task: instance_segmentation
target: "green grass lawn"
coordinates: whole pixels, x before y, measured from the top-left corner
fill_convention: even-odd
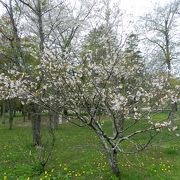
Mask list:
[[[87,128],[82,128],[69,124],[60,125],[59,129],[56,132],[56,143],[50,160],[46,167],[46,170],[40,175],[38,175],[39,171],[38,163],[40,158],[42,158],[42,152],[39,156],[39,150],[35,150],[31,145],[31,130],[30,125],[27,121],[24,125],[22,122],[21,117],[17,117],[15,121],[14,130],[8,131],[7,126],[0,125],[0,179],[14,180],[18,179],[23,180],[31,179],[36,180],[43,179],[55,179],[59,180],[68,179],[97,180],[101,179],[106,180],[111,180],[115,179],[112,174],[97,137]],[[180,133],[179,129],[174,133],[164,130],[155,138],[151,146],[147,149],[137,154],[129,155],[119,154],[119,166],[122,173],[122,179],[127,180],[180,180],[180,138],[175,135],[176,133]],[[43,141],[47,150],[50,146],[49,143],[50,137],[44,125],[43,130]],[[168,113],[162,113],[154,116],[155,120],[166,117]],[[143,136],[138,136],[136,140],[144,141],[145,137]],[[108,130],[109,122],[107,121],[104,125]],[[180,120],[175,122],[180,127]],[[45,157],[47,154],[45,151]],[[178,115],[180,118],[180,113]]]

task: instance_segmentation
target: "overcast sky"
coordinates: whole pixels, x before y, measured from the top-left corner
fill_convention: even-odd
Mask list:
[[[149,11],[151,8],[155,3],[160,3],[158,4],[162,5],[167,2],[172,1],[170,0],[113,0],[111,1],[120,2],[121,7],[127,11],[127,13],[131,13],[136,16],[141,15],[147,11]],[[2,14],[2,7],[0,4],[0,14]],[[72,0],[70,1],[74,2],[77,0]],[[8,0],[3,0],[6,1]]]
[[[162,5],[166,3],[172,1],[170,0],[115,0],[113,1],[120,2],[122,8],[126,10],[127,13],[131,13],[135,16],[137,16],[141,15],[146,12],[151,10],[152,7],[156,4]]]

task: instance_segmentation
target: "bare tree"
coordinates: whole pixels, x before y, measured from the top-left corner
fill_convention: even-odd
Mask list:
[[[178,63],[176,64],[175,60],[177,60],[179,52],[178,51],[178,37],[180,33],[179,28],[178,20],[180,19],[179,15],[177,14],[179,10],[180,6],[180,0],[176,0],[167,4],[163,7],[159,6],[155,8],[152,12],[148,14],[144,17],[142,19],[144,22],[144,29],[145,39],[149,41],[154,47],[155,50],[159,52],[162,56],[163,61],[161,62],[166,65],[168,72],[169,80],[169,85],[172,89],[173,88],[171,82],[171,77],[173,69],[172,65],[178,66]],[[170,117],[171,124],[171,128],[175,127],[174,126],[174,115],[176,111],[177,107],[177,105],[176,100],[175,100],[171,102],[171,109],[172,109]],[[160,58],[156,61],[160,61],[161,58]]]

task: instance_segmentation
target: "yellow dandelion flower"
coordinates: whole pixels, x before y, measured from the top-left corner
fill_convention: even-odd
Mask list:
[[[7,176],[4,176],[4,180],[8,179],[7,178]]]

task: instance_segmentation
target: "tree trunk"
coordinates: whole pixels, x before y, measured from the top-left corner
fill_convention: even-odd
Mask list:
[[[23,121],[25,124],[26,120],[26,113],[23,113]]]
[[[31,120],[31,113],[29,112],[28,111],[27,116],[28,121]]]
[[[177,110],[177,103],[173,103],[171,108],[172,110],[170,114],[170,120],[169,118],[170,122],[170,126],[171,130],[174,128],[174,124],[175,114]]]
[[[120,180],[121,179],[120,176],[120,171],[118,165],[117,155],[117,151],[113,149],[111,149],[111,151],[109,153],[109,163],[112,171],[115,176]]]
[[[25,106],[23,104],[22,110],[23,122],[27,121],[26,120],[26,115]]]
[[[8,107],[9,105],[8,109],[9,108],[8,112],[9,126],[9,130],[12,130],[13,120],[13,109],[11,100],[8,101]]]
[[[12,130],[13,120],[13,112],[10,108],[9,111],[9,118],[8,116],[9,120],[9,130]]]
[[[59,120],[59,114],[58,113],[54,113],[53,115],[53,119],[54,129],[57,129],[58,128]]]
[[[69,121],[68,120],[67,116],[68,114],[68,110],[64,108],[62,111],[62,123]]]
[[[33,146],[40,146],[41,144],[41,112],[40,107],[36,104],[32,104],[32,108],[31,106],[32,110],[31,118],[32,128],[32,132]]]
[[[5,124],[5,101],[3,101],[2,104],[2,124]]]
[[[114,147],[111,147],[114,145],[107,145],[109,144],[108,140],[101,134],[97,132],[99,131],[96,131],[96,132],[100,139],[102,143],[106,154],[110,165],[111,169],[113,173],[117,178],[119,180],[121,179],[121,174],[118,166],[117,151]]]
[[[51,112],[50,110],[49,115],[50,126],[53,130],[58,128],[59,120],[59,114],[54,112]]]
[[[13,117],[16,117],[16,110],[14,110],[13,113]]]
[[[167,36],[166,37],[166,43],[167,55],[166,62],[167,60],[168,72],[168,78],[170,86],[170,88],[172,88],[171,79],[171,64],[169,47],[169,40]],[[170,127],[172,131],[174,127],[175,112],[176,114],[177,108],[177,103],[172,102],[171,107],[171,111],[169,119],[170,121]]]

